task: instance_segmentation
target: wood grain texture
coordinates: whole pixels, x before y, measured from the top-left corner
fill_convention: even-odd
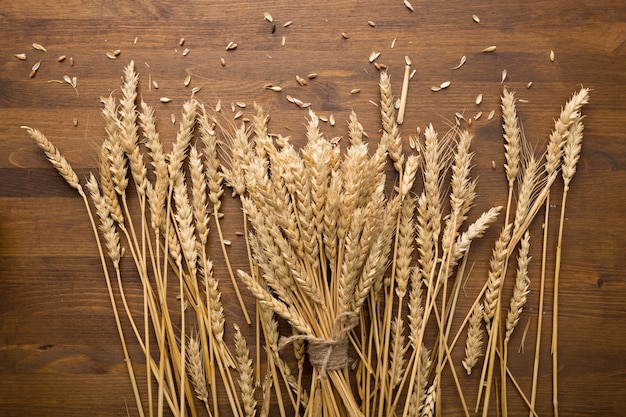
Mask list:
[[[449,2],[412,0],[415,11],[410,13],[401,0],[387,1],[362,0],[320,1],[303,5],[292,1],[241,2],[140,0],[136,1],[68,0],[62,2],[4,0],[0,6],[0,416],[119,416],[134,415],[132,395],[92,234],[81,199],[64,183],[20,126],[27,125],[42,130],[70,161],[82,179],[96,167],[97,149],[105,133],[100,112],[100,97],[118,93],[121,70],[132,58],[138,67],[141,97],[156,108],[161,136],[168,150],[176,131],[170,121],[194,86],[203,86],[197,97],[207,103],[258,102],[270,111],[272,132],[289,135],[298,146],[304,142],[306,112],[285,100],[287,94],[309,103],[319,115],[336,117],[337,126],[322,125],[327,136],[347,136],[345,120],[353,109],[373,141],[379,138],[379,110],[369,102],[378,100],[378,72],[367,59],[372,51],[382,52],[377,62],[387,64],[397,96],[400,90],[405,55],[410,55],[416,74],[410,84],[403,138],[431,122],[443,132],[458,111],[469,117],[482,110],[484,116],[474,123],[478,203],[471,215],[507,201],[499,110],[502,70],[507,69],[506,85],[529,103],[517,106],[528,139],[542,149],[561,106],[580,85],[591,88],[591,102],[586,108],[584,148],[567,204],[560,297],[560,403],[562,416],[617,416],[626,413],[626,255],[626,27],[626,3],[620,0],[580,1],[553,0]],[[531,321],[523,355],[512,354],[510,367],[526,391],[530,385],[537,302],[540,249],[536,244],[531,265],[531,293],[519,327]],[[226,195],[224,226],[235,267],[247,267],[239,207],[236,201]],[[552,415],[549,342],[543,344],[537,410],[540,416]],[[229,320],[242,323],[223,264],[215,263]],[[495,230],[471,248],[476,262],[473,274],[484,275]],[[444,415],[461,415],[457,396],[451,395],[443,403]],[[550,339],[551,285],[549,281],[543,341]],[[520,400],[511,394],[509,416],[529,415]],[[61,80],[64,74],[78,77],[78,97],[69,85],[48,81]],[[465,378],[468,399],[474,397],[478,378]],[[557,224],[561,191],[555,190],[552,224]],[[319,74],[305,86],[299,86],[295,75]],[[450,88],[433,94],[429,87],[449,80]],[[41,59],[41,67],[35,78],[29,78],[30,67]],[[284,87],[280,94],[263,88],[266,82]],[[273,14],[277,29],[262,18],[264,10]],[[533,224],[534,242],[540,242],[541,223]],[[139,281],[128,280],[128,291],[140,291]],[[183,36],[190,53],[184,57],[178,40]],[[510,340],[515,352],[520,343],[521,331]],[[121,49],[117,60],[106,58],[106,52]],[[451,70],[465,54],[468,62],[458,70]],[[46,46],[48,53],[32,49],[33,41]],[[481,53],[488,45],[498,45],[495,53]],[[238,44],[237,50],[225,51],[230,40]],[[191,86],[183,87],[185,75],[192,74]],[[140,310],[139,292],[130,305]],[[27,53],[26,62],[12,57],[17,53]],[[160,89],[148,88],[150,78],[157,81]],[[485,97],[478,107],[473,101],[481,92]],[[173,98],[171,104],[158,103],[162,96]],[[497,110],[494,120],[485,120],[490,110]],[[134,347],[132,354],[141,362],[140,350]],[[471,19],[473,12],[481,18],[479,25]],[[245,300],[252,306],[252,297],[244,290]],[[451,378],[443,383],[454,393]],[[549,62],[550,50],[555,52],[555,62]],[[232,326],[228,325],[227,336],[232,341]],[[478,289],[470,280],[468,292]],[[556,228],[549,241],[556,243]],[[243,328],[249,338],[254,329]]]

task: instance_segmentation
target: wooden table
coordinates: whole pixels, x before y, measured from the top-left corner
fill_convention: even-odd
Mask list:
[[[504,69],[506,87],[516,91],[525,135],[536,150],[542,150],[561,106],[580,85],[591,89],[591,103],[584,109],[585,137],[582,155],[567,204],[560,297],[559,371],[561,416],[614,416],[626,414],[626,307],[626,217],[624,192],[626,185],[626,3],[616,0],[589,2],[555,0],[450,2],[412,0],[413,12],[400,1],[241,2],[140,0],[134,2],[6,0],[0,6],[0,364],[0,414],[4,416],[118,416],[136,413],[93,236],[80,197],[63,182],[20,125],[41,129],[69,160],[82,179],[97,166],[97,149],[104,136],[99,97],[118,94],[122,69],[133,59],[140,74],[141,97],[156,108],[162,140],[171,144],[176,128],[169,122],[193,87],[203,86],[196,97],[213,107],[219,98],[230,118],[230,103],[248,103],[243,115],[249,115],[252,102],[261,103],[271,114],[271,129],[303,145],[306,112],[287,100],[288,94],[311,104],[311,109],[323,117],[335,116],[336,125],[322,124],[327,136],[345,136],[348,113],[355,110],[373,143],[380,137],[378,70],[369,58],[373,50],[381,53],[375,63],[385,64],[399,97],[406,55],[416,72],[410,83],[403,133],[407,152],[409,135],[431,123],[443,133],[459,112],[467,119],[482,111],[470,128],[476,134],[474,174],[479,177],[477,211],[507,201],[499,104]],[[529,390],[538,298],[541,223],[536,220],[529,304],[519,326],[529,325],[524,354],[513,354],[514,370],[524,390]],[[548,278],[537,413],[542,416],[552,415],[550,348],[552,284]],[[225,228],[233,241],[232,258],[240,268],[247,264],[242,238],[234,234],[240,226],[238,201],[225,197]],[[485,274],[489,251],[497,234],[492,230],[474,250],[482,254],[472,274]],[[222,285],[229,323],[242,321],[226,277]],[[461,415],[456,397],[452,395],[443,403],[444,415]],[[510,416],[525,416],[529,413],[519,399],[511,399]],[[548,269],[553,268],[555,233],[550,234]],[[557,224],[561,198],[558,190],[551,221]],[[451,80],[449,88],[433,93],[431,87]],[[77,77],[76,92],[62,76]],[[267,83],[283,86],[280,93],[263,88]],[[30,79],[31,66],[42,61],[36,76]],[[189,88],[182,84],[187,74],[193,75]],[[519,347],[522,331],[518,331],[512,343]],[[480,52],[490,45],[498,46],[493,53]],[[464,55],[468,61],[458,69],[453,69]],[[33,42],[43,45],[48,52],[33,49]],[[309,81],[305,87],[298,84],[297,75]],[[266,11],[273,15],[273,24],[263,18]],[[481,105],[474,104],[478,94],[484,94]],[[244,327],[245,334],[252,338],[253,328]],[[173,99],[170,103],[159,103],[161,96]],[[497,113],[494,119],[486,120],[491,109]],[[131,347],[131,354],[141,357],[137,347]],[[119,49],[116,60],[106,56]],[[25,62],[13,56],[25,52]],[[227,51],[230,41],[238,46]]]

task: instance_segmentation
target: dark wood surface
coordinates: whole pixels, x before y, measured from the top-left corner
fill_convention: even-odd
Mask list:
[[[399,96],[405,55],[411,58],[416,74],[410,85],[403,137],[431,122],[443,132],[457,111],[470,116],[481,110],[484,116],[471,126],[476,136],[475,174],[479,176],[477,211],[507,201],[498,106],[502,71],[507,69],[506,85],[528,102],[518,104],[526,136],[538,150],[543,147],[560,107],[580,85],[591,88],[591,102],[586,108],[584,148],[567,205],[560,302],[560,400],[562,416],[626,416],[626,199],[626,4],[621,0],[581,1],[412,1],[415,11],[409,11],[401,1],[237,2],[203,1],[67,1],[3,0],[0,7],[0,416],[116,416],[137,415],[91,230],[81,199],[64,183],[20,126],[27,125],[40,129],[55,143],[83,178],[96,165],[97,148],[104,136],[99,97],[117,93],[122,68],[132,59],[139,68],[142,98],[156,107],[161,137],[169,144],[175,132],[169,120],[194,86],[205,85],[197,96],[206,103],[258,102],[271,112],[271,131],[291,135],[296,144],[302,144],[306,112],[285,100],[287,94],[312,103],[311,108],[322,116],[335,115],[337,126],[322,126],[328,136],[346,135],[345,121],[353,108],[373,141],[380,135],[378,109],[368,101],[378,101],[378,70],[367,60],[372,51],[382,52],[377,62],[386,64]],[[510,362],[524,389],[529,388],[535,328],[540,250],[535,245],[529,305],[520,326],[530,321],[525,354],[514,354]],[[547,341],[543,346],[537,410],[540,416],[552,415],[550,353]],[[232,241],[233,262],[245,267],[246,259],[241,238],[234,234],[240,227],[239,205],[227,196],[225,227]],[[220,278],[230,322],[242,322],[226,278]],[[483,274],[494,232],[472,251],[479,253],[475,273]],[[549,341],[551,316],[551,287],[548,283],[544,338]],[[445,415],[460,415],[455,395],[444,399]],[[69,85],[48,82],[65,76],[77,76],[78,97]],[[520,401],[511,399],[510,416],[529,415]],[[306,86],[298,85],[294,76],[313,72],[319,75]],[[429,87],[450,79],[450,88],[433,94]],[[262,88],[266,82],[284,86],[279,94]],[[35,78],[29,78],[30,67],[41,59],[41,67]],[[276,29],[262,17],[266,10],[274,16]],[[458,70],[451,70],[465,54],[468,62]],[[121,50],[117,60],[107,59],[106,52]],[[46,46],[47,53],[32,49],[33,41]],[[190,88],[182,85],[186,74],[194,75]],[[147,89],[149,76],[159,84],[159,89]],[[552,221],[556,223],[560,196],[558,192]],[[498,45],[495,53],[480,53],[489,45]],[[473,103],[479,92],[485,95],[480,107]],[[235,51],[224,50],[231,40],[239,45]],[[158,103],[161,96],[172,97],[171,104]],[[223,264],[216,264],[216,273],[225,277]],[[27,61],[15,59],[16,53],[27,53]],[[494,120],[485,120],[490,110],[497,110]],[[541,223],[533,225],[538,243]],[[520,331],[511,343],[520,344]]]

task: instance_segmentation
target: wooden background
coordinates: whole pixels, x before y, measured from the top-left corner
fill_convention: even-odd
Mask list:
[[[378,70],[367,60],[372,51],[382,52],[377,62],[386,64],[399,96],[405,55],[411,58],[416,74],[410,84],[407,113],[402,129],[404,138],[430,123],[443,132],[458,111],[469,117],[482,110],[483,117],[471,125],[476,137],[475,173],[479,178],[477,211],[506,202],[502,143],[498,109],[502,70],[507,70],[506,85],[528,102],[518,105],[527,138],[538,149],[542,149],[561,106],[580,85],[591,88],[591,102],[586,108],[584,148],[568,201],[561,285],[560,400],[562,416],[626,416],[626,199],[626,5],[622,0],[580,1],[552,0],[503,1],[483,0],[468,2],[413,0],[413,13],[399,1],[202,1],[4,0],[0,5],[0,416],[116,416],[137,415],[91,230],[80,198],[64,183],[20,126],[27,125],[40,129],[60,148],[82,178],[96,166],[96,149],[104,136],[99,97],[117,93],[122,69],[132,58],[140,72],[141,96],[156,108],[161,136],[169,144],[176,130],[169,122],[193,87],[204,85],[197,97],[208,103],[258,102],[271,112],[271,131],[291,135],[296,144],[302,144],[306,112],[286,100],[287,93],[312,104],[311,108],[321,116],[335,115],[337,126],[322,125],[328,136],[346,135],[346,117],[354,108],[373,142],[380,136],[378,110],[369,100],[378,101]],[[538,243],[533,250],[531,297],[520,326],[530,321],[525,353],[510,358],[522,386],[529,388],[535,327],[540,249]],[[243,243],[235,234],[241,224],[237,201],[225,197],[226,227],[234,262],[245,266]],[[540,416],[552,415],[550,353],[547,341],[543,346],[537,410]],[[494,235],[491,231],[472,252],[479,253],[473,274],[482,281]],[[221,280],[230,323],[240,321],[226,277]],[[551,316],[551,287],[548,283],[544,338],[549,341]],[[443,401],[444,415],[460,415],[455,395]],[[78,97],[68,84],[49,83],[66,75],[77,77]],[[528,415],[521,402],[512,399],[510,416]],[[313,72],[319,76],[304,87],[294,80]],[[434,94],[429,87],[450,80],[450,88]],[[284,87],[280,94],[262,88],[267,82]],[[41,67],[35,78],[29,78],[30,67],[41,59]],[[262,18],[265,10],[274,16],[276,28]],[[468,62],[458,70],[451,70],[465,54]],[[106,52],[121,50],[117,60],[107,59]],[[46,46],[47,53],[32,49],[33,41]],[[190,54],[183,56],[179,41],[183,37]],[[498,45],[495,53],[480,53],[488,45]],[[188,89],[182,85],[186,74],[194,76]],[[158,90],[148,88],[149,76],[159,84]],[[224,50],[231,40],[239,45],[234,51]],[[15,53],[27,53],[27,61],[16,60]],[[539,243],[541,224],[532,226]],[[484,116],[496,109],[496,117],[489,122]],[[169,104],[158,103],[163,95],[173,99]],[[473,103],[479,93],[485,96],[481,105]],[[511,343],[520,344],[520,331]],[[553,49],[556,61],[548,60]]]

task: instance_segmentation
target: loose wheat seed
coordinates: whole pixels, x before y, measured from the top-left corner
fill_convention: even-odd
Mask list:
[[[171,113],[170,118],[172,125],[175,125],[176,121],[176,117],[174,113]]]
[[[307,81],[298,75],[296,75],[296,81],[302,86],[303,86],[307,85]]]
[[[278,92],[282,91],[282,88],[279,86],[268,85],[270,86],[266,86],[265,88],[273,91]]]
[[[325,116],[320,116],[322,115],[318,116],[319,120],[321,120],[321,121],[326,123],[328,122],[328,118]]]
[[[357,88],[353,89],[350,92],[350,94],[358,94],[361,90]]]
[[[394,38],[391,43],[390,49],[391,48],[392,50],[395,46],[397,38]]]
[[[381,70],[383,70],[387,68],[386,64],[375,62],[377,63],[374,63],[375,68],[380,71]]]
[[[369,58],[369,62],[371,63],[373,62],[380,56],[380,52],[378,52],[374,51],[370,53]]]
[[[234,113],[236,109],[236,106],[234,102],[232,102],[230,103],[231,111]]]
[[[507,76],[507,71],[505,68],[502,72],[501,77],[501,83],[505,83],[504,82]]]
[[[451,84],[451,82],[449,81],[444,81],[446,82],[442,82],[439,87],[442,89],[448,88]]]
[[[281,46],[283,46],[284,48],[286,41],[286,40],[285,36],[282,36],[281,41]]]
[[[409,79],[413,79],[413,78],[416,73],[416,69],[413,69],[410,74]]]
[[[553,50],[551,50],[550,53],[549,58],[551,62],[554,62],[555,58],[555,55]]]
[[[70,57],[70,66],[73,66],[74,65],[74,61],[73,57]]]
[[[37,72],[38,71],[32,70],[31,71],[29,75],[30,78],[34,78],[36,76]]]
[[[408,0],[404,0],[404,4],[406,7],[408,9],[413,12],[414,10],[414,9],[412,5]]]
[[[118,50],[113,51],[113,55],[117,56],[116,57],[120,55],[121,54],[121,50],[120,49],[116,49]]]
[[[491,163],[492,170],[495,170],[496,168],[496,164],[495,160],[492,160]]]
[[[217,104],[216,102],[215,110],[216,112],[220,112],[222,107],[222,103],[221,100],[218,100]]]
[[[138,37],[135,37],[133,41],[133,45],[136,45],[138,41]]]
[[[313,79],[317,78],[318,74],[313,72],[314,73],[310,73],[306,76],[308,77],[306,78]]]
[[[183,82],[183,83],[185,87],[189,86],[192,77],[190,73],[189,75],[187,75]]]
[[[72,81],[70,77],[68,75],[64,75],[63,78],[64,81],[69,84],[72,85]],[[35,68],[32,69],[35,70]]]
[[[333,114],[330,114],[329,118],[329,122],[331,126],[335,126],[336,123],[335,118]]]
[[[61,62],[65,61],[66,57],[65,55],[62,55],[57,58],[57,62]]]
[[[283,24],[283,28],[284,26],[285,28],[291,25],[293,23],[291,20],[286,22]]]
[[[223,241],[224,245],[229,246],[233,243],[229,240],[225,239]]]
[[[155,89],[158,89],[159,88],[158,83],[154,80],[152,80],[152,84]]]
[[[488,116],[487,118],[488,120],[492,120],[495,114],[495,110],[491,110],[491,111]]]
[[[270,23],[273,23],[273,18],[271,14],[269,12],[265,12],[264,15],[264,19]]]
[[[342,38],[347,39],[349,39],[349,37],[347,33],[345,32],[341,32],[341,34]]]
[[[481,118],[482,116],[482,112],[478,112],[474,117],[475,120],[477,120]]]
[[[240,231],[236,231],[235,234],[237,236],[244,236],[244,233]]]
[[[187,48],[185,48],[182,53],[183,56],[187,56],[189,54],[190,50]]]
[[[73,121],[72,119],[74,127],[77,127],[78,125],[78,119],[75,117],[73,117]]]
[[[38,71],[39,67],[40,69],[41,61],[39,61],[33,65],[31,69],[33,71]]]
[[[45,47],[38,43],[33,43],[32,46],[34,49],[39,50],[45,52],[47,52],[47,49]]]
[[[436,92],[440,91],[441,89],[441,87],[437,86],[432,86],[431,89],[431,91]]]
[[[14,57],[20,60],[26,60],[26,54],[22,53],[17,53],[19,54],[14,54]]]
[[[464,56],[462,56],[458,65],[452,68],[454,70],[458,69],[466,63],[467,58],[464,54]]]
[[[237,48],[237,43],[231,41],[231,42],[228,43],[226,47],[226,50],[233,50]]]
[[[531,87],[533,84],[533,82],[531,81],[527,83],[526,87],[527,89],[531,88]]]
[[[242,111],[237,111],[233,117],[234,120],[236,120],[242,117],[243,115]]]
[[[291,95],[286,95],[286,98],[289,102],[294,103],[294,99],[295,100]]]
[[[114,52],[106,52],[106,56],[110,59],[114,60],[117,59],[117,56],[112,53]]]
[[[222,57],[221,56],[220,61],[221,66],[225,67],[226,66],[226,62],[224,58]]]
[[[477,23],[480,23],[480,18],[475,14],[472,15],[472,20]]]
[[[520,103],[527,104],[525,103],[529,103],[529,101],[525,99],[518,99],[517,101]]]
[[[479,94],[476,98],[475,102],[477,105],[481,104],[481,103],[483,99],[483,94],[481,94],[483,93]]]
[[[368,22],[369,26],[374,27],[376,26],[376,23],[374,21],[368,20]]]
[[[181,47],[183,46],[185,42],[185,38],[183,37],[181,37],[179,41],[179,46]]]
[[[242,102],[238,102],[237,101],[236,106],[240,108],[245,108],[247,107],[246,103]]]
[[[161,103],[168,103],[172,101],[172,99],[167,97],[161,97],[160,100]]]
[[[488,53],[489,52],[494,52],[496,50],[496,46],[494,45],[492,45],[488,47],[483,50],[482,52]]]
[[[376,104],[376,102],[372,100],[368,100],[368,102],[377,107],[379,106],[377,102]]]

